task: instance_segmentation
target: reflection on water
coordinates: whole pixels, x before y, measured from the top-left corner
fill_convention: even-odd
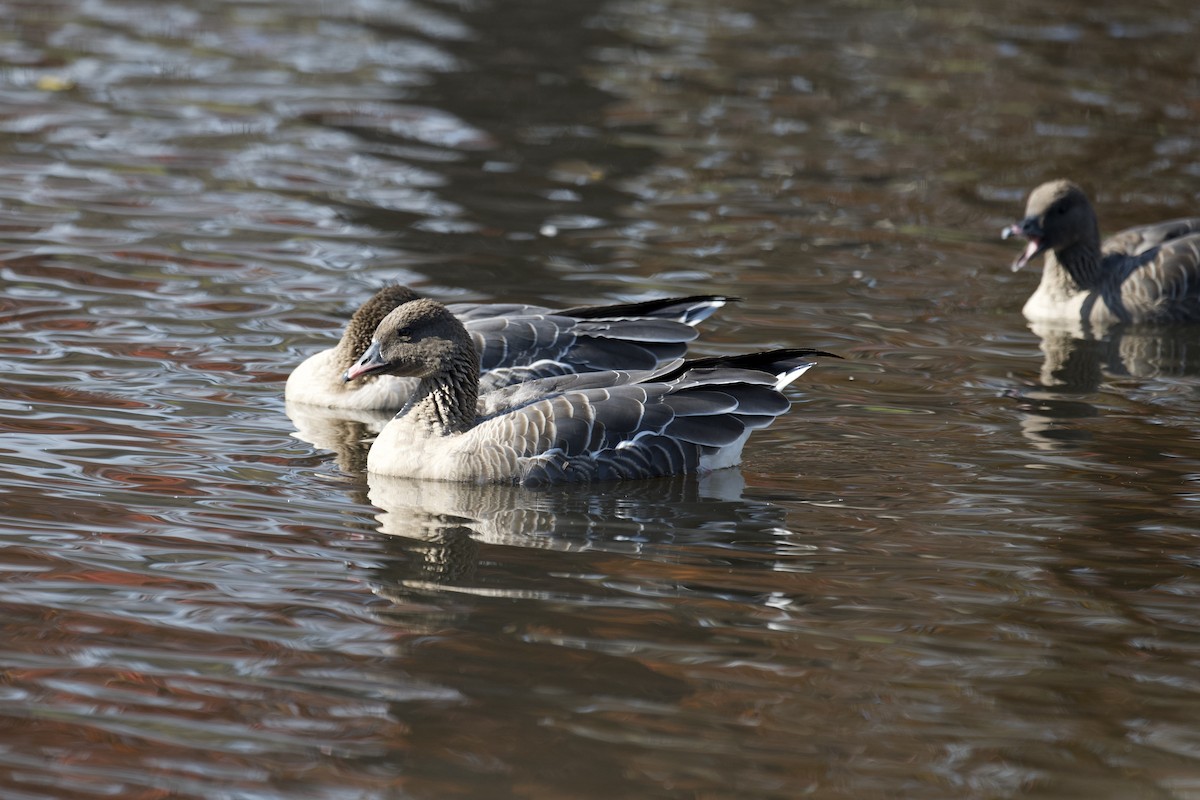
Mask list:
[[[728,547],[730,538],[736,538],[739,548],[774,548],[787,538],[783,510],[771,504],[741,499],[742,478],[735,470],[724,470],[701,479],[675,478],[624,484],[609,491],[530,490],[521,487],[410,481],[370,474],[368,500],[383,511],[376,516],[380,532],[396,538],[388,551],[407,554],[406,561],[391,565],[380,579],[380,591],[391,598],[401,591],[477,591],[497,596],[554,598],[558,594],[542,578],[522,589],[515,574],[493,586],[477,585],[480,547],[544,548],[562,552],[593,552],[652,557],[653,552],[691,547]],[[640,586],[638,592],[653,593],[651,586]]]
[[[1067,392],[1092,392],[1098,389],[1105,377],[1153,378],[1167,376],[1194,376],[1200,374],[1200,331],[1194,326],[1149,326],[1119,325],[1095,335],[1076,330],[1057,328],[1041,324],[1032,324],[1031,329],[1040,337],[1043,356],[1042,384],[1049,387],[1058,387]]]
[[[330,409],[317,406],[288,402],[285,408],[286,414],[296,427],[295,435],[298,439],[335,454],[335,462],[342,471],[351,475],[365,472],[370,443],[393,416],[394,412],[364,410]]]
[[[1058,450],[1063,443],[1092,443],[1093,437],[1085,422],[1100,413],[1086,398],[1100,390],[1107,380],[1193,378],[1200,374],[1200,330],[1193,326],[1117,325],[1097,334],[1075,328],[1032,322],[1030,327],[1039,338],[1042,361],[1039,386],[1011,393],[1021,400],[1022,429],[1038,449]]]
[[[1038,276],[1009,272],[1010,250],[993,236],[1038,181],[1067,174],[1085,181],[1119,227],[1196,212],[1195,9],[1187,3],[955,6],[688,0],[574,2],[0,3],[0,367],[0,613],[3,617],[0,794],[21,798],[146,797],[1128,798],[1189,796],[1199,777],[1196,543],[1200,413],[1193,330],[1030,331],[1019,311]],[[440,298],[579,304],[720,291],[745,298],[704,326],[701,354],[805,344],[849,356],[806,379],[792,413],[753,438],[742,469],[695,479],[545,490],[394,483],[361,474],[366,441],[383,421],[284,408],[283,379],[303,357],[330,344],[359,299],[391,280]]]

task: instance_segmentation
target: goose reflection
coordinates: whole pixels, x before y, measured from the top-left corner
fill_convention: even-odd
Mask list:
[[[1020,400],[1025,417],[1022,422],[1023,431],[1040,449],[1055,449],[1064,443],[1091,441],[1091,432],[1078,421],[1097,416],[1099,412],[1083,396],[1097,392],[1105,381],[1124,378],[1147,379],[1200,375],[1200,327],[1184,325],[1116,325],[1097,327],[1079,324],[1032,322],[1029,327],[1039,338],[1043,358],[1038,385],[1013,396]]]
[[[365,472],[367,455],[371,441],[395,414],[389,411],[325,408],[308,404],[287,402],[285,406],[285,412],[297,429],[292,435],[298,439],[334,454],[337,466],[345,473],[355,475]]]
[[[645,549],[669,545],[732,547],[733,543],[761,554],[764,547],[782,551],[791,543],[783,509],[771,503],[743,498],[744,480],[737,470],[719,470],[700,480],[684,477],[594,486],[533,489],[508,485],[484,485],[410,480],[368,473],[368,500],[381,511],[376,515],[380,531],[392,537],[389,553],[397,557],[376,575],[377,594],[410,601],[414,592],[451,590],[518,597],[551,596],[574,582],[554,573],[528,574],[525,554],[531,549],[569,553],[642,554]],[[478,574],[486,553],[489,575]]]
[[[1149,378],[1200,375],[1200,327],[1187,325],[1118,325],[1096,328],[1085,326],[1034,322],[1029,326],[1039,338],[1043,359],[1041,383],[1045,387],[1073,393],[1094,392],[1106,378],[1117,377]]]
[[[385,601],[370,610],[381,629],[392,631],[393,650],[387,655],[395,665],[398,690],[385,686],[381,691],[410,694],[389,709],[392,718],[403,721],[405,746],[436,764],[444,749],[483,754],[507,770],[529,770],[534,751],[567,754],[571,763],[590,763],[591,736],[565,735],[563,731],[606,730],[607,715],[593,713],[599,707],[652,716],[680,706],[697,688],[639,645],[656,598],[627,597],[592,578],[620,558],[591,550],[633,539],[655,539],[655,520],[683,519],[669,504],[680,501],[695,514],[720,515],[726,501],[698,499],[695,481],[666,482],[655,490],[645,484],[618,490],[545,492],[515,486],[413,481],[368,474],[369,500],[376,506],[383,553],[366,581],[373,594]],[[579,769],[560,775],[563,787],[546,796],[568,796]],[[697,636],[696,648],[706,647],[707,632],[685,630],[679,636]],[[734,512],[762,513],[732,500]],[[637,796],[632,788],[615,796]],[[620,774],[618,762],[606,765]]]

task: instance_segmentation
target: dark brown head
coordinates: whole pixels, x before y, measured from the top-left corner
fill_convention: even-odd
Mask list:
[[[1065,179],[1061,179],[1041,184],[1029,195],[1024,220],[1001,231],[1004,239],[1014,235],[1024,236],[1029,242],[1027,248],[1012,264],[1014,270],[1022,268],[1034,257],[1049,250],[1060,253],[1082,244],[1099,252],[1099,231],[1095,213],[1086,195],[1079,186]]]
[[[345,372],[344,380],[348,381],[369,374],[386,374],[424,378],[444,372],[465,370],[474,376],[478,375],[478,355],[472,340],[460,321],[441,304],[430,299],[417,299],[402,305],[391,312],[379,323],[372,341],[361,358]]]
[[[362,356],[371,344],[375,331],[384,318],[396,308],[419,297],[408,287],[397,285],[382,287],[355,311],[347,325],[341,344],[347,351],[348,361],[353,362]]]

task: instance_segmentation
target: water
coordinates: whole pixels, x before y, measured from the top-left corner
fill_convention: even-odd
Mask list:
[[[0,790],[3,797],[390,798],[892,798],[1182,798],[1200,796],[1197,513],[1200,497],[1195,331],[1130,331],[1097,343],[1028,329],[1019,311],[1037,276],[1008,270],[1017,245],[997,238],[1039,180],[1071,175],[1092,189],[1105,229],[1197,212],[1197,10],[1189,3],[935,4],[726,2],[494,3],[128,3],[0,3],[0,281],[1,662]],[[707,479],[550,490],[413,485],[364,477],[354,429],[331,428],[332,453],[299,437],[282,404],[282,380],[302,357],[328,344],[354,306],[387,280],[407,281],[432,297],[577,304],[713,291],[745,298],[705,325],[699,352],[810,345],[847,356],[804,377],[792,414],[753,438],[743,468]]]

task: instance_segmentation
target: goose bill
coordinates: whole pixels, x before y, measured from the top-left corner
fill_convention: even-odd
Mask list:
[[[1025,250],[1012,264],[1012,270],[1015,271],[1019,270],[1023,267],[1032,259],[1044,251],[1045,248],[1039,238],[1031,236]]]
[[[380,370],[388,366],[381,356],[379,343],[373,341],[369,348],[357,362],[347,369],[343,376],[343,383]]]
[[[1003,240],[1016,236],[1028,237],[1028,243],[1024,252],[1013,261],[1012,266],[1013,271],[1019,270],[1045,249],[1039,236],[1028,234],[1021,224],[1013,224],[1002,229],[1001,236]]]

